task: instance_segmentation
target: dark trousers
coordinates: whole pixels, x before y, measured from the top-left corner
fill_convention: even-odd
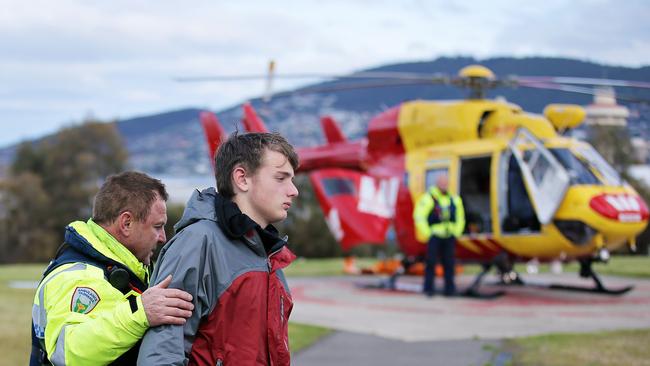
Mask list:
[[[444,271],[444,295],[454,295],[456,291],[454,282],[455,266],[455,238],[439,238],[432,236],[428,241],[426,262],[425,273],[424,286],[423,290],[426,295],[433,295],[435,292],[435,267],[439,252]]]

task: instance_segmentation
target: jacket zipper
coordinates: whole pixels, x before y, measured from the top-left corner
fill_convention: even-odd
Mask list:
[[[269,271],[269,275],[271,272],[272,268],[271,261],[271,257],[281,251],[284,247],[281,248],[275,251],[268,255],[267,259],[267,263]]]
[[[281,325],[284,325],[284,297],[285,296],[281,295],[280,300],[280,309]]]

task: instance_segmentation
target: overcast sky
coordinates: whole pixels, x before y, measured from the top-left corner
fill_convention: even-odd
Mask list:
[[[186,84],[173,81],[173,77],[221,74],[264,73],[269,59],[276,59],[278,72],[321,72],[344,73],[388,63],[429,60],[442,56],[473,56],[481,59],[496,56],[564,56],[616,65],[639,66],[650,64],[650,1],[638,0],[566,0],[523,1],[377,0],[167,1],[90,1],[62,0],[52,1],[0,0],[0,147],[28,138],[38,137],[91,115],[101,119],[127,118],[186,107],[203,107],[218,109],[258,95],[263,91],[263,82]],[[294,85],[279,84],[280,89]]]

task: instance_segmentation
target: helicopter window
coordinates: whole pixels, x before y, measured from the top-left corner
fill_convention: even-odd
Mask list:
[[[587,161],[590,166],[602,179],[605,184],[610,185],[623,185],[623,180],[616,170],[591,146],[586,146],[576,149],[576,152]]]
[[[490,155],[485,157],[479,157],[462,159],[460,166],[460,179],[459,190],[465,211],[466,221],[464,232],[470,234],[491,232],[490,186],[491,182],[490,175],[491,159]]]
[[[532,167],[531,172],[534,180],[536,184],[540,184],[546,173],[550,167],[549,161],[541,156],[539,150],[525,150],[523,155],[523,159],[527,164],[528,166]]]
[[[445,174],[447,174],[448,167],[443,167],[445,168],[440,168],[430,169],[426,171],[425,184],[425,186],[427,190],[431,187],[436,185],[437,179],[440,175]]]
[[[340,178],[326,178],[322,180],[322,182],[326,196],[330,197],[337,195],[355,195],[355,191],[354,183],[350,179]]]
[[[509,233],[540,231],[540,225],[524,183],[520,167],[515,157],[511,156],[509,160],[506,182],[507,186],[507,213],[502,223],[502,231]]]
[[[569,149],[563,148],[557,148],[555,149],[550,149],[550,151],[555,157],[566,169],[569,174],[571,184],[597,185],[601,184],[595,175],[589,170],[587,166],[576,157]]]

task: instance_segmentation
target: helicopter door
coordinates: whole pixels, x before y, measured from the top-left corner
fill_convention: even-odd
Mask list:
[[[521,169],[527,191],[532,201],[538,219],[541,224],[548,224],[561,203],[569,184],[570,178],[565,169],[540,141],[528,131],[524,129],[519,129],[509,144],[510,149]]]

